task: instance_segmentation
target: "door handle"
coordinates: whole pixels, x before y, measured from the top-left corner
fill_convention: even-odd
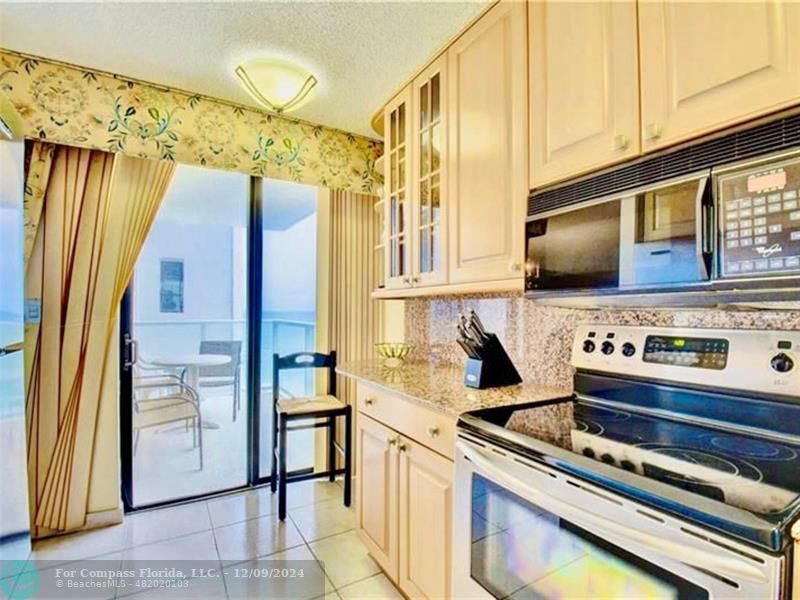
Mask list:
[[[456,449],[478,469],[503,486],[527,499],[541,508],[580,526],[590,526],[601,533],[612,537],[623,536],[634,545],[673,560],[690,566],[703,568],[713,573],[726,574],[733,577],[741,577],[760,583],[767,581],[766,575],[759,569],[741,560],[712,553],[636,529],[591,512],[585,507],[576,506],[560,498],[555,497],[511,475],[485,453],[459,441]]]
[[[126,350],[126,354],[123,366],[126,370],[131,369],[138,361],[138,342],[128,334],[125,334],[124,338],[124,342]]]
[[[709,230],[710,224],[710,218],[707,212],[708,204],[705,202],[706,190],[708,186],[709,176],[704,176],[699,180],[695,200],[695,217],[696,255],[697,263],[701,277],[705,280],[709,279],[710,275],[710,271],[708,261],[710,238]]]
[[[12,343],[4,347],[0,347],[0,357],[18,352],[24,350],[24,341]]]

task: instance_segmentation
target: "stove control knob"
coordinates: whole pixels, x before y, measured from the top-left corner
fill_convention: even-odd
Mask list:
[[[622,354],[626,357],[630,357],[634,355],[636,351],[635,345],[629,342],[625,342],[622,347]]]
[[[614,352],[615,348],[614,344],[612,342],[608,341],[604,341],[601,346],[601,352],[606,355],[610,355]]]
[[[613,464],[615,463],[615,459],[612,455],[608,453],[605,453],[601,455],[600,460],[604,463],[609,464]]]
[[[771,366],[773,370],[779,373],[786,373],[792,370],[794,366],[794,361],[786,353],[780,353],[772,357],[771,362]]]
[[[630,471],[635,471],[635,464],[629,460],[625,459],[624,459],[620,462],[620,466],[625,470]]]
[[[583,342],[583,351],[586,353],[592,353],[595,349],[595,343],[591,340],[588,339]]]
[[[593,448],[586,447],[582,449],[582,453],[583,455],[589,458],[594,458],[595,456],[595,452],[591,449]]]

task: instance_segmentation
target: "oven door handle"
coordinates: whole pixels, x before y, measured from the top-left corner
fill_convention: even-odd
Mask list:
[[[642,548],[678,562],[714,573],[735,577],[741,577],[759,583],[764,583],[768,580],[764,572],[741,560],[717,555],[670,540],[640,531],[593,513],[582,507],[575,506],[530,485],[509,474],[492,457],[458,440],[457,449],[481,471],[497,482],[522,495],[540,507],[560,517],[564,517],[578,525],[587,524],[594,530],[613,536],[623,536]]]
[[[710,276],[709,270],[709,266],[707,258],[710,252],[710,237],[709,230],[711,219],[707,209],[707,203],[705,202],[706,190],[710,178],[706,176],[698,180],[695,202],[695,225],[696,247],[696,255],[697,263],[700,275],[703,280],[708,280]]]

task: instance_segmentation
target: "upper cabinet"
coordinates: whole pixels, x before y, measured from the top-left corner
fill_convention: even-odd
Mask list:
[[[413,236],[411,241],[413,258],[412,273],[412,283],[417,286],[447,283],[446,245],[444,239],[447,192],[446,168],[447,158],[447,115],[443,100],[447,82],[447,55],[442,55],[412,82],[413,160],[412,178]]]
[[[385,289],[377,295],[384,297],[522,289],[525,211],[528,192],[598,170],[783,109],[800,107],[800,2],[775,0],[738,2],[652,0],[608,2],[563,2],[556,0],[499,0],[486,9],[385,107]],[[653,198],[647,208],[647,235],[657,240],[681,221],[688,232],[689,218],[675,212],[670,198]]]
[[[448,50],[449,156],[449,261],[449,280],[453,283],[487,281],[522,277],[523,225],[528,187],[527,166],[527,51],[526,32],[527,10],[525,3],[510,0],[499,2],[457,40]]]
[[[409,233],[410,197],[412,186],[410,158],[411,138],[411,89],[409,85],[385,107],[385,120],[386,126],[384,167],[386,171],[385,181],[384,206],[385,223],[384,227],[385,269],[385,284],[388,289],[411,286]]]
[[[534,188],[633,157],[639,154],[639,93],[637,47],[637,12],[635,2],[537,2],[529,2],[530,156],[530,187]]]
[[[800,96],[800,3],[772,1],[735,3],[650,1],[638,3],[641,74],[642,138],[644,151],[660,148],[728,126],[796,103]]]

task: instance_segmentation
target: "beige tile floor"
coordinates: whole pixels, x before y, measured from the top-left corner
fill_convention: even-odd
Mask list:
[[[343,506],[341,483],[309,481],[290,485],[288,489],[288,518],[283,524],[277,520],[277,495],[273,496],[267,487],[169,508],[158,509],[128,515],[123,524],[98,530],[54,538],[35,543],[29,559],[53,561],[49,566],[92,558],[118,561],[123,569],[127,561],[144,559],[191,559],[219,561],[220,565],[246,564],[256,558],[312,560],[324,574],[326,588],[325,599],[385,599],[402,597],[382,573],[355,533],[355,512]],[[208,580],[204,597],[215,598],[243,597],[241,589],[235,594],[226,580]],[[144,599],[187,597],[183,590],[152,590],[132,595]],[[128,596],[121,592],[108,598]]]

